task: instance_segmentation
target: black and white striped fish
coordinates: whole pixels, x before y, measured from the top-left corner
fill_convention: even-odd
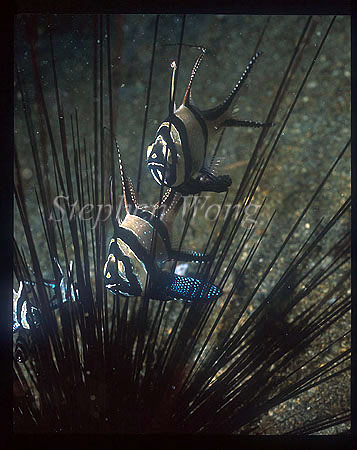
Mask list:
[[[244,120],[238,120],[235,107],[240,89],[260,54],[258,51],[251,59],[241,77],[228,97],[219,105],[211,109],[202,111],[195,106],[192,100],[191,91],[193,81],[199,66],[206,52],[206,48],[200,47],[201,51],[193,67],[188,85],[181,105],[177,110],[173,100],[175,85],[176,62],[172,62],[171,97],[169,108],[169,116],[159,127],[156,133],[155,140],[147,149],[147,166],[157,184],[165,184],[183,195],[195,194],[204,191],[225,192],[231,184],[231,179],[228,175],[218,176],[214,175],[212,168],[207,161],[207,147],[212,138],[225,127],[260,127],[269,126],[273,124]]]
[[[31,328],[39,326],[39,310],[30,304],[25,297],[22,280],[20,282],[18,291],[13,290],[13,333],[19,333],[16,340],[14,354],[17,361],[22,363],[27,360],[29,353],[29,349],[31,346],[31,340],[29,334]]]
[[[23,283],[21,280],[20,282],[18,291],[13,290],[13,333],[17,332],[21,328],[28,330],[30,329],[31,324],[38,325],[38,309],[31,305],[29,303],[24,297],[23,288]]]
[[[24,284],[35,286],[37,282],[25,280],[20,281],[18,291],[13,290],[13,334],[18,333],[15,345],[15,357],[18,362],[25,362],[28,358],[31,341],[30,335],[33,328],[38,328],[41,324],[41,310],[33,306],[30,301],[25,297]],[[76,289],[71,281],[73,272],[73,262],[70,261],[68,273],[70,280],[65,276],[59,262],[54,258],[55,263],[61,276],[59,286],[61,296],[60,300],[54,295],[50,302],[51,309],[57,309],[61,303],[65,304],[69,298],[71,302],[76,302],[76,297],[78,297],[78,289]],[[56,283],[55,281],[44,281],[43,285],[54,290]]]
[[[105,286],[113,293],[128,296],[139,296],[147,294],[149,298],[165,301],[179,299],[189,302],[200,298],[209,300],[219,297],[222,293],[221,289],[212,284],[196,278],[180,275],[163,270],[164,263],[169,260],[192,261],[209,261],[209,256],[195,252],[186,252],[173,250],[171,243],[171,232],[173,223],[183,202],[182,195],[170,189],[164,194],[161,204],[155,204],[152,208],[139,206],[131,180],[126,175],[122,164],[119,147],[115,139],[119,160],[123,196],[126,214],[124,220],[118,223],[116,211],[113,210],[112,218],[114,229],[114,235],[110,242],[108,257],[104,267]],[[152,251],[154,231],[156,229],[156,251],[154,256]],[[111,193],[113,205],[113,191]]]

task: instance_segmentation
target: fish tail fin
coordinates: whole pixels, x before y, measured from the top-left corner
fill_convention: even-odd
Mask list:
[[[207,300],[211,301],[216,299],[223,294],[222,290],[213,284],[209,283],[193,277],[183,276],[175,274],[169,287],[169,295],[171,295],[175,298],[179,298],[185,301],[190,302],[197,300]]]
[[[177,299],[189,302],[200,300],[212,301],[220,297],[223,293],[222,289],[210,283],[197,278],[174,274],[165,277],[166,290],[165,288],[167,300]]]

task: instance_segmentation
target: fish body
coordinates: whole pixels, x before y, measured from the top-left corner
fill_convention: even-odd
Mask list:
[[[21,280],[20,282],[18,291],[13,290],[13,333],[18,333],[17,339],[16,339],[14,355],[17,361],[22,363],[27,360],[29,353],[29,348],[31,345],[31,340],[29,334],[29,330],[33,327],[39,327],[39,310],[30,304],[24,295],[23,284]]]
[[[30,335],[33,328],[38,328],[41,324],[41,310],[33,306],[25,297],[24,284],[35,286],[37,282],[25,280],[20,282],[18,291],[13,290],[13,334],[18,333],[15,346],[15,357],[18,361],[23,363],[27,360],[31,343]],[[69,297],[71,301],[75,302],[78,295],[78,289],[74,288],[72,283],[66,278],[58,261],[54,257],[54,261],[57,266],[61,276],[59,286],[61,294],[60,300],[57,299],[56,294],[50,301],[50,308],[57,309],[60,303],[65,303]],[[56,283],[53,281],[43,281],[44,286],[48,287],[54,290]],[[69,269],[70,278],[72,276],[73,262],[70,260]]]
[[[170,189],[166,191],[160,204],[155,204],[152,208],[140,206],[137,201],[136,195],[131,181],[126,175],[121,159],[119,148],[116,141],[115,142],[118,153],[124,202],[126,215],[123,221],[118,222],[117,214],[113,212],[112,218],[114,233],[109,245],[108,257],[104,267],[104,273],[105,285],[112,293],[127,296],[142,296],[146,293],[148,297],[163,301],[178,299],[189,302],[199,298],[212,299],[221,295],[223,291],[214,285],[193,277],[187,277],[173,273],[163,269],[164,263],[170,260],[191,261],[208,261],[211,257],[197,252],[186,252],[173,249],[172,244],[172,227],[175,219],[183,203],[183,198],[181,194]],[[155,240],[155,253],[153,250]]]
[[[13,290],[12,309],[13,318],[12,323],[12,332],[18,334],[15,345],[15,350],[14,354],[17,361],[23,364],[27,360],[30,352],[30,348],[32,344],[31,337],[31,329],[41,327],[41,310],[33,306],[25,297],[24,284],[35,286],[37,282],[25,280],[20,282],[18,291]],[[68,298],[74,303],[78,294],[78,289],[74,287],[72,282],[65,276],[59,263],[56,258],[53,259],[61,276],[59,286],[62,298],[58,299],[55,294],[50,301],[50,305],[51,309],[57,309],[59,305],[68,302]],[[48,287],[54,290],[56,285],[56,281],[43,281],[44,286]],[[73,261],[69,262],[69,273],[72,279]]]
[[[29,330],[32,324],[36,326],[38,325],[38,316],[39,312],[37,308],[29,304],[29,302],[25,299],[23,291],[23,285],[22,280],[19,285],[19,290],[17,291],[13,290],[13,333],[17,332],[21,328]]]
[[[207,158],[207,148],[215,136],[225,127],[256,127],[271,126],[271,124],[237,119],[237,112],[234,108],[238,97],[238,93],[260,53],[256,53],[251,59],[240,79],[228,97],[219,105],[208,110],[202,111],[193,103],[191,92],[192,83],[206,50],[205,48],[194,64],[182,104],[176,109],[173,99],[176,66],[174,63],[171,86],[171,99],[169,109],[169,115],[159,127],[156,133],[154,142],[147,149],[147,166],[155,181],[159,184],[165,184],[183,195],[195,194],[204,191],[225,192],[231,184],[231,178],[227,175],[216,176]]]

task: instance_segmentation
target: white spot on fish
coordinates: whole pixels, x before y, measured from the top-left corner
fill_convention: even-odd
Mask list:
[[[187,263],[183,263],[178,265],[177,265],[175,269],[175,274],[183,276],[186,274],[188,267],[189,267]]]

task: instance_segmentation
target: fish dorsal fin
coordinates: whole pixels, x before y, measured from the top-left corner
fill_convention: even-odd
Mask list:
[[[169,112],[169,116],[171,116],[176,110],[176,105],[174,99],[176,80],[176,73],[177,67],[175,59],[171,64],[172,71],[171,75],[170,94]]]
[[[113,181],[112,177],[110,177],[109,182],[110,201],[111,209],[111,216],[112,222],[114,229],[115,235],[119,234],[117,233],[120,225],[119,220],[119,219],[116,208],[115,207],[114,200],[113,185]]]
[[[193,100],[192,93],[190,90],[189,101],[189,105],[194,106],[195,106],[195,102]]]
[[[176,210],[181,206],[182,202],[182,195],[170,188],[163,194],[161,201],[160,206],[161,211],[159,216],[161,221],[167,222],[167,220],[172,214],[176,215],[177,211]],[[156,202],[153,206],[153,214],[155,214],[159,208],[159,202]]]
[[[201,54],[198,56],[192,69],[190,78],[183,100],[182,104],[186,106],[189,106],[192,98],[191,95],[192,84],[198,69],[200,65],[203,58],[207,51],[205,47],[199,47],[201,50]]]
[[[166,200],[167,200],[171,193],[172,189],[170,188],[168,189],[167,189],[163,195],[161,200],[161,204],[164,204]],[[159,205],[159,202],[156,202],[154,205],[154,206],[156,210]]]
[[[122,188],[122,192],[124,200],[125,209],[128,214],[130,211],[130,207],[134,209],[138,207],[138,203],[136,193],[132,182],[130,178],[126,175],[123,163],[122,162],[119,145],[115,137],[113,136],[118,156],[120,172]]]
[[[231,111],[234,110],[235,104],[237,100],[239,92],[244,83],[247,78],[249,73],[262,52],[257,52],[253,55],[245,69],[240,78],[234,87],[231,92],[222,103],[215,107],[205,111],[201,111],[202,116],[207,120],[216,120],[230,109],[231,107]]]
[[[160,220],[167,224],[172,224],[175,219],[178,212],[183,202],[183,198],[181,194],[172,190],[173,189],[168,189],[163,197],[160,208],[162,208],[162,211],[160,211]]]
[[[240,89],[244,83],[258,58],[261,56],[262,52],[256,52],[251,58],[249,62],[237,83],[236,84],[233,89],[229,96],[225,99],[224,103],[228,104],[232,103],[234,99],[237,95]]]
[[[156,202],[153,206],[153,214],[155,214],[159,207],[159,204],[161,208],[162,207],[168,203],[173,192],[171,188],[168,188],[164,193],[161,200],[161,204],[160,202]]]

